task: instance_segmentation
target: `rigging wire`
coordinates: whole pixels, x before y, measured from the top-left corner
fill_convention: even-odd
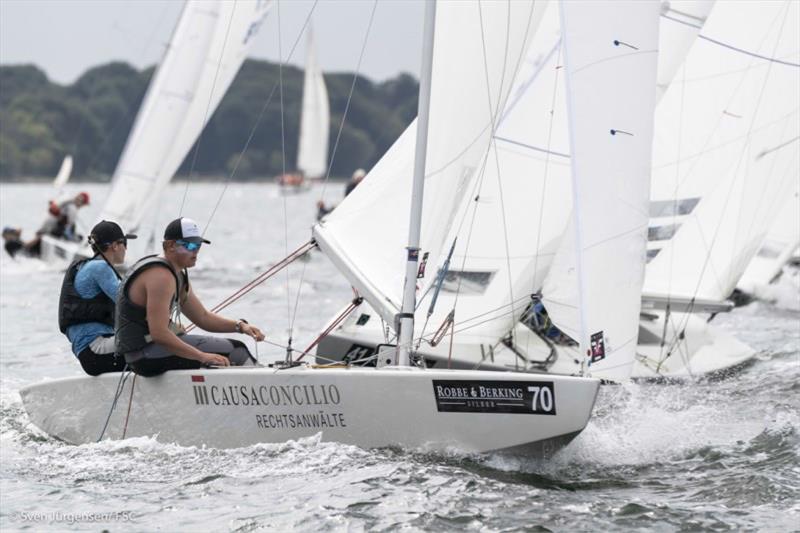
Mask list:
[[[545,153],[544,170],[542,180],[540,204],[539,205],[539,214],[537,226],[534,265],[532,273],[531,286],[534,291],[542,291],[537,285],[541,285],[544,282],[537,283],[538,268],[539,260],[541,253],[541,236],[544,217],[546,192],[550,168],[550,157],[552,153],[552,147],[553,129],[555,118],[555,109],[558,92],[561,57],[562,52],[561,39],[560,37],[557,44],[558,48],[554,70],[555,71],[550,102],[550,110],[548,124],[547,143]],[[528,353],[530,345],[530,336],[526,336],[526,353]]]
[[[331,154],[319,199],[322,200],[326,191],[335,157],[346,118],[348,114],[353,94],[360,72],[361,66],[367,43],[368,42],[376,10],[378,4],[378,0],[374,0],[359,56],[346,102],[345,107]]]
[[[279,85],[280,119],[281,151],[281,155],[282,175],[286,175],[285,125],[285,110],[283,94],[283,72],[281,22],[281,0],[276,0],[278,29],[277,31],[278,43],[279,67]],[[293,333],[292,328],[291,302],[290,272],[287,264],[285,271],[286,300],[287,306],[288,345],[291,346]],[[287,196],[282,194],[284,241],[284,252],[287,257],[289,255],[288,244],[289,240],[288,231],[288,213]]]
[[[678,118],[678,131],[677,140],[676,165],[674,179],[672,221],[674,227],[677,223],[679,198],[680,168],[682,142],[683,140],[683,122],[685,110],[686,63],[682,64],[681,82],[680,107]],[[660,344],[659,360],[663,362],[664,358],[663,353],[666,339],[668,322],[670,317],[674,259],[674,254],[670,254],[670,261],[668,273],[667,298],[666,307],[664,317],[664,324]]]
[[[672,345],[679,343],[687,325],[693,309],[695,300],[702,284],[706,269],[710,264],[711,255],[710,251],[714,246],[719,235],[722,224],[722,218],[716,226],[710,243],[702,242],[708,251],[701,268],[688,310],[679,322],[679,328],[675,330],[673,338]],[[746,146],[749,147],[758,111],[761,105],[773,63],[770,63],[762,83],[746,136]],[[728,189],[723,206],[723,211],[727,210],[737,179],[735,177]],[[750,71],[749,67],[742,75],[736,88],[731,95],[726,108],[730,105],[744,82],[745,74]],[[779,44],[787,18],[784,15],[773,50],[773,55]],[[745,157],[745,150],[741,150],[736,165],[734,176],[739,175],[739,169]],[[721,113],[716,124],[706,141],[706,146],[710,141],[711,137],[715,134],[721,122]],[[767,38],[771,32],[766,32],[762,40],[762,44]],[[749,66],[755,64],[752,59]],[[712,273],[715,271],[712,264]],[[690,171],[694,169],[694,164]]]
[[[484,45],[484,59],[487,95],[492,127],[487,158],[493,154],[494,158],[500,205],[500,217],[502,222],[509,293],[510,300],[514,302],[514,296],[509,242],[501,175],[500,162],[494,135],[497,129],[496,119],[500,112],[500,100],[502,96],[503,83],[505,83],[505,75],[509,50],[509,41],[507,37],[505,43],[504,59],[501,78],[501,85],[497,95],[497,100],[494,110],[492,107],[489,74],[486,60],[485,39],[483,27],[481,23],[481,34]],[[507,36],[510,28],[511,5],[509,4],[507,9],[506,30]],[[519,55],[514,73],[518,73],[521,60],[525,54],[524,50]],[[453,337],[452,328],[451,333],[450,351],[452,352]],[[479,10],[482,19],[482,11],[479,4]],[[531,10],[531,16],[533,11],[534,4]],[[513,337],[513,324],[511,329]],[[527,38],[527,28],[525,37]]]
[[[219,195],[211,214],[205,226],[204,233],[209,228],[212,221],[233,178],[236,174],[245,154],[249,147],[268,107],[278,87],[277,80],[272,87],[260,110],[257,118],[249,133],[248,137],[238,155],[233,168],[224,181],[223,189]],[[320,0],[315,0],[309,11],[283,66],[289,63],[294,53],[317,5]]]
[[[349,112],[351,102],[358,78],[360,74],[362,62],[371,31],[378,2],[375,0],[373,4],[356,67],[353,77],[348,95],[331,154],[328,165],[319,199],[323,199],[329,180],[333,164],[345,122]],[[304,264],[301,271],[295,303],[294,310],[290,322],[290,331],[294,326],[300,302],[300,296],[306,270],[306,264]]]
[[[134,108],[127,108],[127,110],[116,116],[110,129],[103,137],[101,143],[96,147],[92,148],[92,156],[85,168],[85,173],[88,174],[105,149],[114,137],[119,127],[129,119],[134,116],[137,110]],[[139,56],[143,58],[145,53],[152,44],[155,39],[156,32],[159,28],[159,24],[154,24],[149,35],[145,40]],[[77,150],[85,123],[86,116],[82,115],[73,149],[76,167],[78,162],[78,157]],[[88,111],[88,103],[94,99],[99,89],[99,85],[95,85],[88,99],[87,106]],[[166,2],[157,19],[161,22],[164,18],[168,5]],[[125,33],[115,22],[110,29],[115,29],[125,36]],[[148,91],[145,88],[145,92],[142,96]]]
[[[485,155],[481,160],[478,176],[471,195],[473,206],[466,242],[463,253],[460,271],[464,271],[470,247],[478,206],[490,150],[497,149],[492,140],[499,124],[498,117],[503,111],[500,107],[508,66],[510,24],[511,16],[511,2],[507,3],[504,59],[501,74],[501,84],[497,93],[497,99],[493,106],[489,76],[486,40],[481,2],[477,2],[481,31],[482,54],[484,66],[485,83],[490,120],[486,127],[490,128],[490,142]],[[454,163],[480,139],[486,129],[485,127],[473,141],[468,144],[459,154],[440,169],[429,174],[425,178],[431,178],[434,174],[441,172]],[[528,42],[530,32],[536,7],[535,2],[530,9],[522,43]],[[463,282],[463,277],[459,276],[451,311],[455,312],[457,306]],[[470,211],[467,206],[464,211],[455,234],[460,236]],[[522,49],[518,54],[514,67],[514,73],[519,72],[519,68],[525,57],[525,53]],[[420,338],[424,336],[428,321],[427,317],[421,331]],[[453,339],[451,333],[451,345]],[[513,79],[509,82],[513,84]]]
[[[218,78],[230,33],[235,13],[238,0],[233,0],[233,6],[222,45],[210,91],[202,122],[203,126],[194,147],[192,160],[189,171],[187,175],[186,184],[179,211],[179,217],[183,215],[183,210],[188,193],[189,185],[191,181],[200,149],[201,143],[209,117],[209,111],[213,100]]]

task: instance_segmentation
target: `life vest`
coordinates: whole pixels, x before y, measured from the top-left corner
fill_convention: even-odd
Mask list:
[[[69,266],[64,277],[59,298],[59,309],[58,318],[60,331],[65,334],[69,326],[86,323],[97,322],[115,326],[115,302],[101,291],[98,295],[91,298],[84,298],[75,290],[75,279],[79,271],[90,259],[80,259],[75,261]]]
[[[140,350],[152,341],[149,330],[146,314],[146,308],[135,303],[129,298],[129,289],[133,281],[144,271],[153,267],[166,267],[175,278],[176,290],[171,303],[170,317],[179,317],[181,310],[181,298],[188,294],[189,286],[188,274],[184,269],[179,276],[170,263],[161,257],[151,255],[140,259],[128,272],[120,284],[117,295],[115,333],[115,344],[116,352],[122,354]],[[170,328],[175,330],[175,322],[170,319]]]

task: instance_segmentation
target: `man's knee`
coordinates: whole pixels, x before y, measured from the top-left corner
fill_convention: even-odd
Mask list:
[[[235,339],[227,339],[232,343],[233,347],[228,357],[232,365],[239,366],[246,364],[252,358],[248,349],[244,343]]]

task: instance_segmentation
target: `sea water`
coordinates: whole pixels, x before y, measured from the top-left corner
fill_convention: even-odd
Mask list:
[[[627,530],[668,531],[735,530],[787,531],[800,529],[800,316],[797,293],[784,294],[780,305],[756,303],[716,318],[714,323],[758,350],[754,363],[729,377],[672,384],[636,384],[602,387],[590,424],[572,443],[548,461],[490,455],[433,455],[398,449],[370,450],[311,439],[226,450],[177,446],[146,437],[73,446],[48,437],[31,424],[21,404],[18,389],[45,379],[81,375],[80,367],[57,328],[57,299],[63,269],[30,259],[0,259],[0,530],[157,531],[359,530],[602,531]],[[286,197],[272,184],[191,184],[171,184],[154,220],[162,227],[179,213],[197,219],[212,244],[203,248],[191,275],[195,291],[209,308],[309,239],[321,188]],[[324,256],[316,252],[247,295],[222,313],[233,318],[243,317],[263,328],[273,343],[258,346],[261,360],[281,359],[289,335],[295,348],[306,348],[326,322],[353,297],[349,287]],[[0,185],[0,224],[23,227],[28,238],[40,223],[53,190],[47,185]],[[70,186],[91,193],[93,202],[81,215],[86,222],[94,220],[107,193],[106,185]],[[323,194],[328,203],[339,201],[343,189],[332,185]]]

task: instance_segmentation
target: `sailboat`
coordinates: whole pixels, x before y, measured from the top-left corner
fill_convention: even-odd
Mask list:
[[[534,377],[529,374],[457,370],[434,370],[408,365],[408,344],[375,368],[291,364],[260,367],[172,371],[155,378],[119,380],[115,375],[61,379],[26,387],[19,392],[32,421],[50,434],[71,443],[91,442],[99,438],[150,435],[169,443],[221,447],[244,446],[260,442],[280,442],[321,433],[321,439],[370,447],[394,446],[435,451],[455,449],[470,452],[508,451],[547,456],[574,438],[588,422],[599,387],[598,378],[561,376]],[[355,218],[353,210],[378,193],[374,186],[359,187],[314,234],[323,250],[376,307],[383,301],[386,312],[396,311],[398,329],[413,333],[413,310],[417,284],[432,284],[431,271],[420,268],[427,258],[433,265],[443,259],[442,246],[458,202],[452,190],[467,190],[479,174],[477,167],[491,139],[499,110],[503,109],[516,70],[542,15],[542,2],[485,3],[427,3],[419,120],[413,172],[402,172],[405,181],[413,174],[414,194],[374,198],[383,203],[403,203],[410,208],[408,250],[403,251],[402,240],[387,248],[396,260],[355,266],[351,261],[368,245],[346,240],[337,232]],[[646,107],[652,93],[656,48],[658,3],[615,3],[608,13],[587,2],[584,13],[563,3],[568,24],[574,24],[575,48],[568,67],[575,78],[574,101],[579,111],[589,104],[589,95],[599,83],[609,106],[575,133],[575,153],[588,153],[587,165],[599,151],[590,147],[597,140],[612,152],[613,161],[633,161],[646,190],[652,111]],[[636,139],[595,139],[609,132],[594,127],[607,120],[636,132]],[[605,363],[595,362],[594,369],[608,365],[622,376],[626,363],[616,346],[610,344]],[[648,51],[640,56],[628,54],[611,43],[622,34]],[[642,97],[645,105],[634,112],[620,110],[631,97]],[[607,69],[629,82],[621,93],[615,91]],[[587,327],[605,329],[594,313],[587,314]],[[114,397],[131,398],[126,408],[111,408]],[[623,310],[634,323],[638,309]],[[605,56],[605,67],[590,66]],[[392,180],[383,180],[380,187],[392,187]],[[644,255],[644,231],[641,227],[641,250]],[[591,351],[588,336],[581,345]]]
[[[795,192],[786,197],[767,235],[736,286],[735,295],[738,299],[737,303],[745,303],[753,298],[768,300],[778,298],[776,291],[781,290],[774,286],[784,277],[784,269],[788,269],[790,281],[787,287],[794,285],[795,291],[800,291],[800,278],[791,274],[800,264],[797,258],[800,254],[800,187]],[[797,264],[792,265],[794,259]]]
[[[432,329],[421,333],[420,353],[427,365],[573,374],[580,370],[581,358],[573,341],[579,333],[573,298],[551,298],[540,328],[535,328],[529,311],[534,307],[530,295],[540,295],[543,277],[549,272],[565,219],[563,206],[569,193],[562,176],[569,170],[569,149],[560,115],[564,106],[555,74],[558,70],[558,29],[538,34],[550,37],[533,46],[529,55],[530,73],[520,79],[505,122],[496,134],[503,186],[495,186],[495,176],[485,180],[474,222],[486,229],[494,219],[493,230],[470,234],[468,254],[456,252],[438,303],[440,310],[431,317]],[[731,309],[725,289],[702,296],[676,283],[670,292],[655,288],[655,280],[669,280],[671,273],[663,269],[661,259],[652,263],[661,248],[672,246],[663,236],[663,225],[681,224],[696,206],[714,202],[713,195],[691,194],[666,187],[674,175],[674,145],[664,142],[679,137],[671,129],[682,111],[678,106],[683,88],[681,82],[670,85],[688,52],[697,80],[704,69],[731,63],[719,56],[733,54],[738,61],[754,60],[722,45],[729,41],[760,52],[775,45],[769,41],[761,49],[738,38],[744,32],[730,19],[737,19],[741,3],[717,6],[712,13],[713,2],[672,2],[662,14],[657,90],[658,108],[655,145],[658,159],[670,161],[670,174],[661,166],[654,167],[654,198],[649,210],[647,283],[644,290],[636,361],[631,375],[642,378],[688,376],[721,371],[747,362],[756,352],[730,335],[706,322],[708,315]],[[327,358],[368,359],[380,344],[392,343],[374,312],[364,306],[320,344],[318,354]],[[444,322],[457,290],[459,301],[471,307],[456,323],[454,335],[434,345],[431,341],[438,325]],[[684,246],[674,262],[691,262],[683,280],[699,279],[708,248],[705,244],[694,249]],[[762,23],[792,18],[792,13],[781,13],[772,6],[772,11],[754,18],[763,24],[749,30],[754,41],[770,30]],[[752,185],[769,178],[772,190],[780,190],[786,175],[764,176],[770,167],[760,164],[747,178]],[[792,104],[792,84],[776,85],[781,78],[770,78],[769,87],[784,87],[770,104],[773,108]],[[527,236],[511,230],[504,234],[504,218],[514,220],[524,219],[531,231]],[[523,116],[534,117],[547,126],[528,134],[518,124]],[[791,59],[791,31],[786,29],[781,44],[782,57]],[[700,131],[714,124],[704,117],[696,126],[688,117],[683,129]],[[737,86],[728,79],[715,89],[719,95],[729,93]],[[709,36],[694,42],[706,17],[710,23]],[[728,171],[721,167],[702,175],[727,176]],[[691,150],[683,148],[689,162],[700,159]],[[791,127],[783,133],[783,140],[792,139]],[[710,180],[705,179],[694,187],[707,187]],[[708,218],[709,229],[720,219]],[[551,108],[556,119],[547,123]],[[505,209],[491,207],[505,201]],[[563,329],[550,331],[553,322]],[[710,267],[704,277],[713,276]],[[764,67],[764,57],[756,61]]]
[[[309,27],[307,35],[306,56],[301,110],[296,173],[285,174],[277,177],[276,181],[284,192],[298,192],[310,188],[310,180],[316,180],[325,177],[328,169],[328,152],[330,115],[328,94],[321,68],[317,61],[312,29]]]
[[[162,59],[148,88],[114,173],[110,192],[98,219],[115,221],[128,232],[148,232],[144,224],[150,212],[211,117],[245,59],[271,4],[262,0],[250,0],[238,2],[187,0]],[[93,256],[86,243],[73,243],[46,236],[42,240],[42,259],[46,261],[70,260],[78,255]]]
[[[69,180],[71,175],[73,164],[73,159],[71,155],[64,156],[64,158],[57,174],[53,181],[53,188],[59,193]]]

